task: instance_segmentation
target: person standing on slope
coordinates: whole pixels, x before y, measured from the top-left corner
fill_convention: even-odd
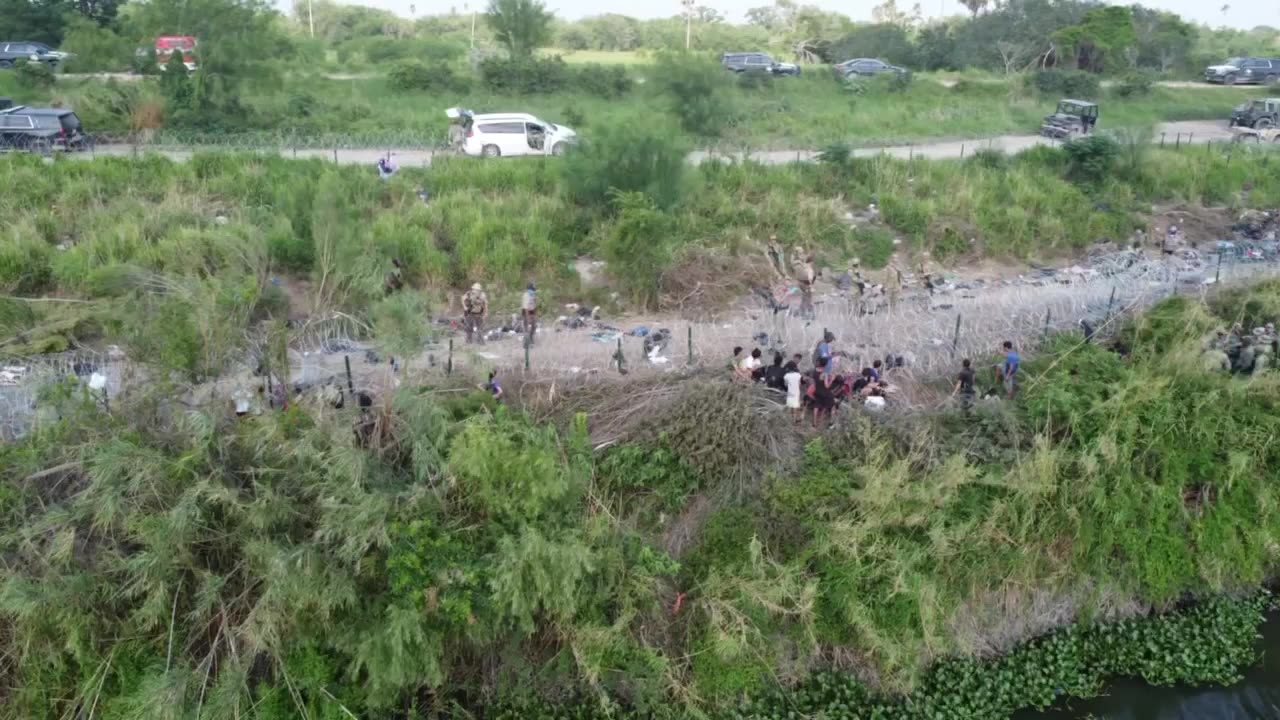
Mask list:
[[[462,299],[464,314],[464,326],[467,343],[477,342],[484,344],[483,327],[484,321],[488,313],[488,303],[487,296],[479,283],[475,283]]]

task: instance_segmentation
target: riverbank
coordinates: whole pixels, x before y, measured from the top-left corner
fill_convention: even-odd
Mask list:
[[[1205,298],[1174,298],[1127,323],[1113,335],[1126,357],[1065,332],[1024,362],[1022,387],[1015,402],[982,402],[968,418],[957,409],[879,416],[852,414],[839,428],[820,432],[792,426],[782,408],[748,388],[717,380],[650,378],[629,382],[561,386],[553,396],[507,381],[505,410],[457,385],[424,385],[408,374],[392,397],[379,397],[368,412],[304,402],[250,420],[174,402],[168,385],[105,405],[66,387],[57,422],[0,451],[5,575],[1,589],[3,717],[44,717],[100,702],[106,714],[134,715],[163,705],[220,718],[251,705],[264,717],[344,715],[395,719],[406,706],[445,716],[455,704],[483,711],[537,699],[587,718],[607,706],[644,717],[677,718],[735,708],[769,718],[805,698],[816,708],[878,696],[917,698],[891,712],[1010,710],[1095,688],[1105,675],[1136,673],[1158,682],[1223,681],[1244,664],[1261,606],[1213,603],[1150,625],[1126,618],[1257,587],[1274,574],[1276,518],[1280,382],[1273,371],[1245,379],[1201,367],[1200,343],[1219,323],[1273,321],[1280,306],[1280,285],[1274,281]],[[1090,618],[1115,620],[1138,653],[1079,629],[1028,641]],[[985,671],[976,658],[1004,656]]]

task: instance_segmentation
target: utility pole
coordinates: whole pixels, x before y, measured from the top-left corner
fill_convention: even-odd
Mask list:
[[[314,40],[314,25],[313,8],[313,4],[312,0],[308,0],[308,16],[310,37]]]
[[[685,9],[686,19],[686,51],[690,50],[691,46],[691,24],[694,11],[694,7],[695,0],[680,0]]]
[[[470,49],[474,51],[475,45],[475,34],[476,16],[476,12],[473,8],[471,11],[471,21],[470,44]]]

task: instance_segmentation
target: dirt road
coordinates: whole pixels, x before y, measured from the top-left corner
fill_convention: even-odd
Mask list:
[[[992,138],[932,141],[916,144],[859,148],[854,151],[854,156],[867,157],[883,154],[897,158],[925,157],[931,159],[955,159],[964,157],[980,149],[993,149],[1013,154],[1038,145],[1058,142],[1033,135],[1004,135]],[[299,158],[317,158],[345,164],[363,164],[371,166],[389,152],[401,167],[428,167],[436,151],[425,149],[392,148],[340,149],[315,149],[263,148],[256,152],[277,152],[283,156]],[[1230,142],[1232,136],[1224,122],[1206,121],[1164,122],[1156,128],[1153,141],[1174,144]],[[178,161],[185,161],[197,150],[215,150],[220,148],[158,148],[120,144],[98,145],[92,152],[79,153],[72,156],[83,159],[99,156],[127,156],[137,153],[154,152]],[[781,164],[814,161],[820,152],[814,150],[763,150],[749,153],[750,159],[765,164]],[[743,153],[694,151],[687,157],[691,164],[744,158]]]

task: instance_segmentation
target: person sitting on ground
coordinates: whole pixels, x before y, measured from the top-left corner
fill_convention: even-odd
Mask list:
[[[377,168],[380,179],[385,180],[389,179],[396,171],[396,166],[389,156],[383,156],[377,162]]]
[[[783,354],[775,351],[772,364],[764,370],[763,379],[765,386],[771,389],[781,392],[786,392],[786,386],[784,378],[786,372],[783,366]]]
[[[737,373],[741,359],[741,355],[744,349],[740,346],[735,346],[733,349],[732,354],[727,363],[727,369],[734,373]]]
[[[967,358],[962,361],[962,367],[953,390],[952,397],[959,395],[962,409],[964,414],[968,414],[976,397],[975,374],[971,366],[971,361]]]
[[[1016,374],[1019,368],[1019,357],[1017,352],[1013,348],[1013,343],[1010,341],[1005,341],[1002,346],[1005,353],[1005,359],[1003,363],[1000,367],[1000,377],[1009,398],[1013,397],[1015,389]]]
[[[870,369],[872,377],[875,382],[881,382],[882,378],[881,372],[883,367],[883,362],[878,359],[873,361],[872,367]]]
[[[496,376],[496,370],[491,370],[488,375],[488,379],[483,388],[488,391],[497,402],[502,402],[503,396],[503,390]]]
[[[801,396],[801,390],[802,376],[796,362],[792,361],[787,363],[784,367],[784,380],[786,396],[786,406],[791,412],[794,422],[799,423],[802,417]]]
[[[1252,336],[1244,336],[1241,341],[1241,347],[1236,359],[1233,369],[1236,373],[1249,374],[1253,372],[1257,353],[1257,349],[1254,344]]]
[[[762,351],[758,348],[754,348],[750,355],[745,356],[740,362],[738,372],[739,377],[745,380],[750,381],[756,379],[754,373],[762,366]]]
[[[852,385],[852,389],[854,393],[863,397],[878,396],[883,396],[883,384],[877,380],[873,370],[870,368],[864,368],[859,377]]]

